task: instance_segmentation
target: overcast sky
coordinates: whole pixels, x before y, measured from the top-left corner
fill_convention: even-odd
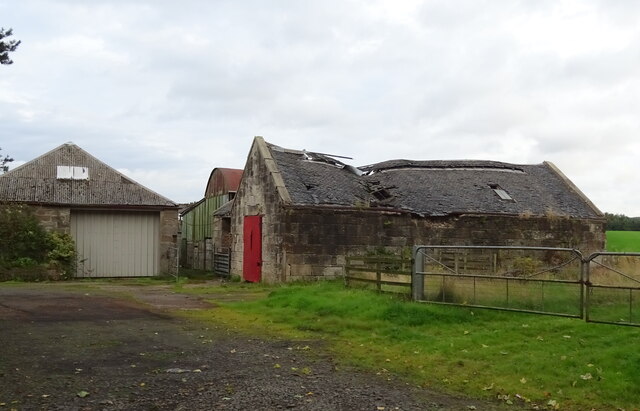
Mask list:
[[[483,159],[519,163],[553,162],[603,211],[640,216],[640,1],[388,0],[256,1],[134,0],[0,0],[0,27],[11,28],[22,44],[12,56],[14,65],[0,67],[0,148],[19,165],[69,140],[139,182],[179,203],[201,199],[211,170],[216,167],[243,168],[254,135],[280,146],[350,156],[354,166],[391,159]]]

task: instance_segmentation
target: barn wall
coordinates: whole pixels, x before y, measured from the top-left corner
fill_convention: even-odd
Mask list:
[[[70,232],[70,207],[38,206],[31,206],[35,216],[46,230],[69,234]]]
[[[178,209],[168,209],[160,212],[160,240],[159,244],[160,250],[160,258],[159,269],[161,274],[175,274],[176,270],[178,250],[178,232],[179,226],[178,213]]]
[[[185,256],[180,263],[182,267],[213,271],[213,250],[221,247],[222,245],[215,241],[214,224],[214,220],[213,213],[230,200],[230,194],[226,193],[212,197],[209,197],[182,216],[182,238],[184,239],[182,243],[182,255]]]
[[[388,251],[400,253],[417,244],[449,245],[498,245],[564,247],[577,248],[585,254],[605,249],[604,219],[581,220],[552,216],[488,216],[466,215],[453,217],[427,218],[413,217],[407,214],[364,209],[358,210],[344,210],[318,207],[297,207],[287,205],[286,190],[278,182],[282,182],[268,150],[259,150],[259,143],[254,143],[248,158],[243,177],[231,212],[231,274],[242,276],[243,262],[243,224],[245,216],[262,215],[262,282],[278,282],[338,277],[342,275],[347,255],[365,255],[381,247]]]
[[[231,225],[231,219],[228,217],[224,217],[214,216],[213,223],[213,230],[212,234],[213,246],[215,251],[221,251],[227,250],[231,247],[232,241],[230,223]]]
[[[582,220],[554,217],[467,216],[438,218],[420,218],[399,214],[385,214],[378,212],[320,210],[308,209],[290,209],[280,213],[272,224],[277,226],[278,237],[283,243],[276,253],[281,264],[271,267],[274,271],[269,277],[282,278],[286,281],[299,280],[309,280],[342,275],[346,255],[362,255],[383,248],[387,251],[398,253],[407,252],[414,245],[422,244],[441,245],[492,245],[566,247],[577,248],[585,254],[604,249],[604,220]]]
[[[231,217],[231,248],[232,252],[231,269],[231,274],[242,276],[243,264],[243,225],[245,216],[263,215],[262,224],[262,282],[279,282],[286,281],[282,269],[282,235],[279,231],[281,227],[280,217],[282,213],[281,202],[272,173],[273,169],[268,166],[272,159],[264,157],[265,152],[258,149],[255,143],[248,157],[241,183],[234,201]]]
[[[198,244],[206,239],[212,237],[212,232],[213,212],[229,201],[229,193],[217,196],[207,198],[182,216],[182,236],[190,242],[194,244]]]

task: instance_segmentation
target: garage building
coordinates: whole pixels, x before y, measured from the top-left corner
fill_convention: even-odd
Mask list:
[[[0,201],[28,204],[34,208],[35,214],[46,229],[71,234],[75,241],[78,256],[76,277],[125,277],[154,276],[175,270],[176,249],[178,228],[177,205],[172,201],[137,183],[99,160],[73,143],[66,143],[33,160],[13,169],[0,177]]]

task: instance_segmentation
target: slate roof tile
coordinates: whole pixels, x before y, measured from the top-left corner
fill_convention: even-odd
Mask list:
[[[358,168],[355,173],[343,163],[328,156],[283,149],[268,143],[293,203],[297,205],[325,205],[355,207],[364,206],[407,211],[422,216],[443,216],[458,214],[550,215],[583,218],[601,218],[601,213],[593,207],[547,164],[522,165],[490,161],[466,160],[451,161],[439,160],[433,161],[391,160]],[[501,199],[495,188],[503,189],[513,200]]]

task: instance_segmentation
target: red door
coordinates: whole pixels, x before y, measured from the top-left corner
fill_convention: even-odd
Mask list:
[[[251,282],[261,282],[261,276],[262,254],[261,222],[262,216],[245,216],[244,218],[243,235],[244,247],[243,258],[243,280]]]

